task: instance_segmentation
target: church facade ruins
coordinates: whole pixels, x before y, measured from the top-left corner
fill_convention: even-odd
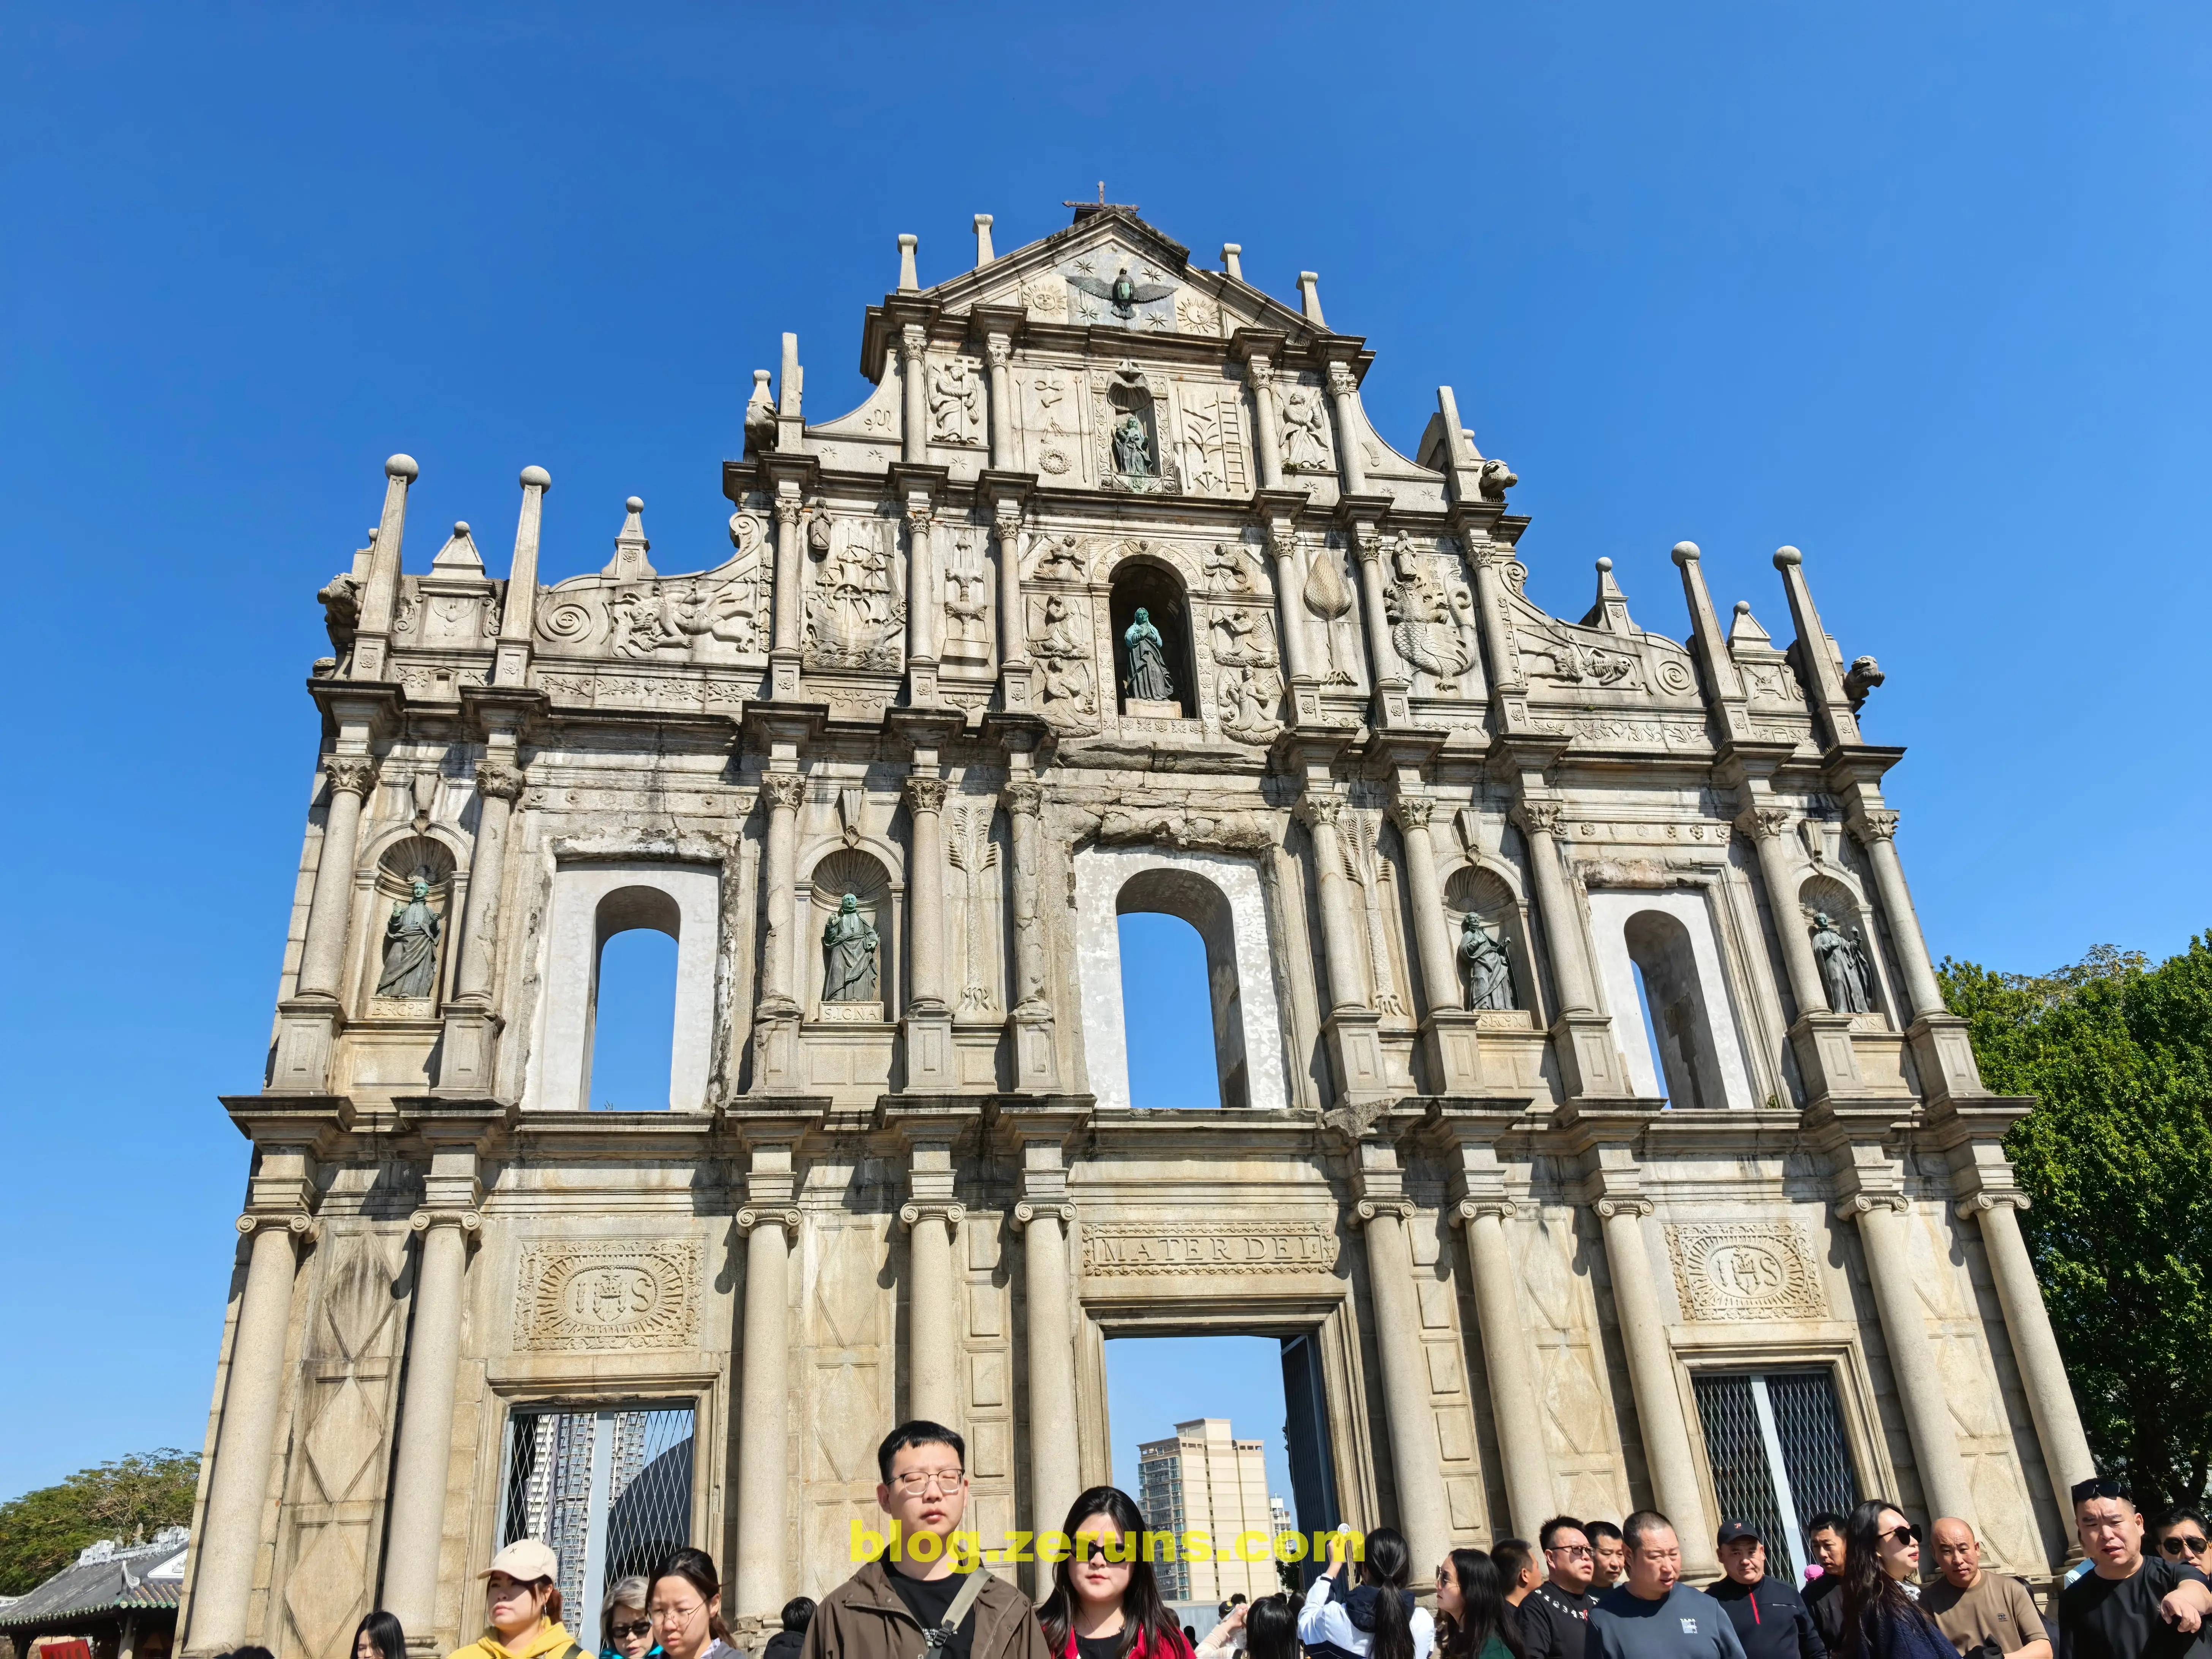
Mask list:
[[[1103,204],[1019,249],[924,289],[906,237],[898,288],[866,311],[861,406],[815,420],[792,338],[746,408],[744,454],[724,465],[730,550],[663,574],[633,497],[603,571],[538,581],[548,476],[527,469],[512,563],[494,575],[464,525],[418,568],[401,558],[413,460],[392,457],[377,532],[322,595],[335,654],[315,665],[319,766],[264,1085],[223,1103],[253,1151],[183,1619],[191,1654],[260,1641],[284,1659],[337,1659],[371,1606],[441,1653],[478,1628],[477,1571],[513,1536],[554,1542],[572,1614],[672,1543],[714,1551],[739,1627],[849,1572],[851,1519],[872,1513],[875,1440],[908,1415],[962,1430],[985,1545],[1057,1522],[1078,1490],[1110,1477],[1103,1352],[1113,1336],[1243,1332],[1281,1341],[1298,1524],[1400,1525],[1421,1564],[1567,1514],[1670,1513],[1697,1572],[1722,1512],[1758,1514],[1797,1553],[1800,1516],[1872,1493],[1978,1522],[1991,1565],[2035,1572],[2064,1553],[2060,1496],[2090,1461],[2021,1235],[2002,1136],[2028,1103],[1988,1094],[1929,967],[1881,782],[1902,753],[1861,735],[1876,668],[1829,640],[1796,551],[1776,555],[1786,635],[1714,606],[1693,545],[1674,548],[1690,638],[1640,629],[1607,560],[1579,620],[1529,600],[1508,465],[1480,453],[1449,388],[1409,454],[1364,412],[1368,344],[1326,324],[1312,276],[1286,305]],[[1176,915],[1204,941],[1220,1109],[1133,1106],[1116,918]],[[677,941],[667,1109],[590,1109],[599,952],[638,927]]]

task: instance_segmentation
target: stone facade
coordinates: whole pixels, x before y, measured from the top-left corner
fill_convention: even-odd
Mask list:
[[[1783,1366],[1821,1377],[1853,1485],[1979,1522],[1993,1565],[2032,1571],[2063,1550],[2057,1499],[2089,1460],[2021,1238],[2001,1136],[2027,1103],[1988,1095],[1932,976],[1879,786],[1902,751],[1863,740],[1857,714],[1880,672],[1827,638],[1795,550],[1776,555],[1795,643],[1714,610],[1693,545],[1673,550],[1693,627],[1683,643],[1637,628],[1607,560],[1580,621],[1550,617],[1526,598],[1509,467],[1480,453],[1448,388],[1410,458],[1368,422],[1365,342],[1328,327],[1310,274],[1294,308],[1211,270],[1127,210],[1097,207],[1038,243],[921,290],[911,269],[865,319],[863,405],[811,423],[793,339],[746,410],[746,455],[724,465],[732,554],[696,574],[659,574],[634,498],[603,572],[542,586],[536,576],[546,474],[528,469],[508,576],[491,577],[464,525],[419,574],[401,567],[411,459],[394,456],[377,531],[322,596],[335,651],[310,680],[324,733],[264,1087],[224,1103],[254,1149],[185,1617],[194,1654],[260,1640],[285,1659],[338,1659],[361,1611],[380,1603],[440,1651],[473,1632],[517,1412],[680,1401],[696,1413],[689,1534],[723,1559],[740,1625],[847,1574],[848,1518],[872,1512],[874,1441],[905,1414],[962,1427],[984,1532],[1054,1524],[1081,1486],[1109,1477],[1103,1339],[1207,1330],[1279,1335],[1297,1360],[1302,1511],[1405,1528],[1419,1562],[1569,1512],[1663,1507],[1705,1565],[1726,1469],[1700,1424],[1699,1378]],[[1206,941],[1223,1111],[1132,1110],[1114,917],[1146,909],[1186,917]],[[671,1110],[585,1111],[598,947],[641,926],[678,940]],[[1132,696],[1126,643],[1138,605],[1157,627],[1168,696]]]

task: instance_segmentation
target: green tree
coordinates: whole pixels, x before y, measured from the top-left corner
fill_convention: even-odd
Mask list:
[[[84,1547],[106,1537],[125,1542],[143,1540],[166,1527],[190,1524],[200,1463],[199,1455],[166,1448],[79,1471],[56,1486],[33,1491],[0,1505],[0,1595],[21,1595],[72,1561]]]
[[[1938,970],[1950,1008],[1966,1018],[1984,1082],[1997,1093],[2034,1095],[2039,1103],[2007,1137],[2006,1149],[2033,1203],[2021,1223],[2100,1468],[2130,1483],[2144,1509],[2201,1500],[2212,1471],[2212,1398],[2202,1366],[2212,1346],[2212,933],[2154,969],[2142,954],[2100,945],[2081,962],[2043,975],[2006,974],[1948,958]]]

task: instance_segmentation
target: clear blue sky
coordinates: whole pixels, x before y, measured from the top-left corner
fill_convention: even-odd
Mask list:
[[[1577,616],[1607,555],[1644,624],[1686,630],[1669,545],[1700,541],[1717,594],[1785,627],[1771,550],[1794,542],[1845,654],[1876,653],[1890,678],[1865,714],[1869,739],[1911,745],[1893,782],[1904,853],[1935,951],[2037,969],[2106,940],[2167,954],[2212,921],[2203,842],[2208,55],[2202,6],[763,7],[64,7],[17,3],[0,57],[0,465],[15,590],[0,615],[7,773],[4,1126],[15,1340],[0,1383],[0,1496],[136,1449],[200,1443],[245,1151],[214,1102],[259,1076],[316,736],[301,680],[325,644],[313,596],[374,520],[387,453],[420,459],[410,554],[420,568],[445,521],[466,517],[503,568],[525,463],[550,468],[545,576],[599,567],[635,492],[662,569],[699,568],[725,550],[717,463],[738,451],[749,376],[796,330],[817,417],[857,402],[860,310],[896,280],[896,234],[917,233],[925,283],[968,262],[971,213],[994,212],[1001,249],[1054,230],[1098,179],[1206,260],[1241,241],[1248,277],[1282,296],[1314,268],[1330,321],[1379,351],[1366,396],[1385,434],[1410,447],[1446,381],[1486,449],[1516,465],[1534,597]]]

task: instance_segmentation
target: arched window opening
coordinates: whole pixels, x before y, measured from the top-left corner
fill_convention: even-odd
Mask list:
[[[1118,925],[1132,1104],[1143,1108],[1211,1108],[1219,1103],[1213,1063],[1214,1034],[1208,1014],[1207,975],[1203,942],[1190,924],[1164,914],[1123,915]]]
[[[1721,1082],[1721,1067],[1688,931],[1678,918],[1660,911],[1645,910],[1629,917],[1623,933],[1634,970],[1649,1042],[1670,1107],[1698,1109],[1723,1108],[1729,1103]]]
[[[1155,869],[1132,877],[1117,895],[1125,1028],[1133,1104],[1244,1108],[1250,1103],[1242,1003],[1231,907],[1222,890],[1203,878],[1186,872]],[[1215,1089],[1205,1089],[1206,1054],[1212,1055]]]
[[[596,957],[587,1027],[582,1100],[600,1109],[654,1110],[672,1109],[681,911],[673,897],[654,888],[625,888],[606,895],[598,906]]]
[[[1117,568],[1111,588],[1109,611],[1121,711],[1133,715],[1195,718],[1197,709],[1189,611],[1181,581],[1172,570],[1147,559],[1127,561]],[[1133,648],[1129,635],[1142,609],[1151,634],[1158,635],[1156,646]],[[1168,683],[1164,689],[1158,682],[1163,674]]]

